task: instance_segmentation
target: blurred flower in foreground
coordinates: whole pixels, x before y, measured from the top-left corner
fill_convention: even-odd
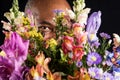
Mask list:
[[[15,32],[11,33],[11,34],[9,38],[5,40],[4,44],[1,46],[0,47],[5,53],[1,53],[5,55],[4,56],[0,56],[0,67],[1,65],[0,70],[0,75],[1,73],[0,77],[3,79],[18,80],[22,80],[23,78],[23,73],[26,71],[22,71],[24,68],[23,64],[26,59],[27,59],[27,55],[29,43],[29,40],[24,40]]]

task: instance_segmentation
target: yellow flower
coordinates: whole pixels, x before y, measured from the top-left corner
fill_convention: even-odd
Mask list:
[[[52,51],[54,51],[57,45],[57,41],[55,39],[51,38],[51,39],[46,42],[46,43]]]
[[[40,76],[39,75],[38,71],[36,71],[38,70],[33,67],[35,66],[33,66],[30,71],[31,74],[33,78]]]
[[[50,72],[48,73],[47,74],[47,79],[50,80],[54,80],[53,76],[51,72]]]
[[[42,42],[43,38],[42,34],[37,32],[36,30],[33,30],[28,32],[30,36],[30,37],[35,38],[39,38],[40,42],[41,40]]]
[[[39,52],[35,59],[38,64],[43,65],[44,65],[44,61],[45,57],[42,51],[42,53]]]
[[[29,21],[28,17],[23,17],[23,24],[26,25],[30,25],[30,21]]]

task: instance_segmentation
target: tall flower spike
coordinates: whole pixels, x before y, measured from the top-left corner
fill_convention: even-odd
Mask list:
[[[100,28],[101,22],[101,11],[97,11],[99,12],[94,12],[89,18],[87,22],[87,32],[93,32],[97,33],[98,29]]]
[[[100,27],[101,23],[101,11],[97,11],[99,12],[94,12],[89,18],[87,22],[87,25],[86,30],[88,33],[88,40],[91,42],[97,41],[98,39],[96,35],[97,32]]]
[[[17,17],[18,15],[19,9],[18,0],[13,0],[12,7],[10,10],[12,12],[14,12],[14,16]]]
[[[77,0],[72,3],[74,4],[73,9],[76,13],[77,12],[81,11],[85,6],[85,0]]]

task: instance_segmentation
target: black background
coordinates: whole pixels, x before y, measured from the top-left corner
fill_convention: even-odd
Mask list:
[[[112,33],[116,33],[120,35],[120,28],[119,30],[120,24],[120,5],[119,0],[85,0],[86,6],[86,7],[91,8],[91,10],[90,14],[95,11],[99,11],[99,9],[102,13],[102,22],[101,26],[99,30],[99,32],[104,32],[109,33],[112,37]],[[8,12],[12,5],[12,0],[0,0],[0,20],[6,20],[6,18],[2,15],[6,12]],[[24,11],[25,5],[27,1],[28,0],[18,0],[19,2],[20,11]],[[2,25],[0,22],[0,46],[3,42],[4,38],[4,36],[2,32]],[[68,0],[71,5],[72,5],[72,1],[74,0]]]

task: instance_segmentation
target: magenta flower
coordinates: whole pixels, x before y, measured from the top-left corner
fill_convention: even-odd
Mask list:
[[[94,64],[99,64],[102,60],[101,56],[97,53],[93,52],[91,53],[89,53],[87,57],[87,62],[88,66],[92,66]]]
[[[97,35],[96,34],[99,28],[100,28],[101,22],[101,11],[97,11],[99,12],[95,12],[88,18],[86,30],[88,33],[88,39],[90,42],[94,42],[94,41],[98,40]]]
[[[11,34],[9,38],[5,40],[4,44],[1,46],[0,47],[2,50],[3,51],[5,52],[5,56],[3,57],[4,56],[0,56],[0,74],[3,74],[1,75],[0,76],[0,78],[3,78],[4,80],[5,75],[8,80],[10,79],[11,80],[21,80],[22,76],[22,71],[23,67],[22,65],[26,59],[27,57],[29,42],[28,40],[24,40],[15,32],[11,33]]]

